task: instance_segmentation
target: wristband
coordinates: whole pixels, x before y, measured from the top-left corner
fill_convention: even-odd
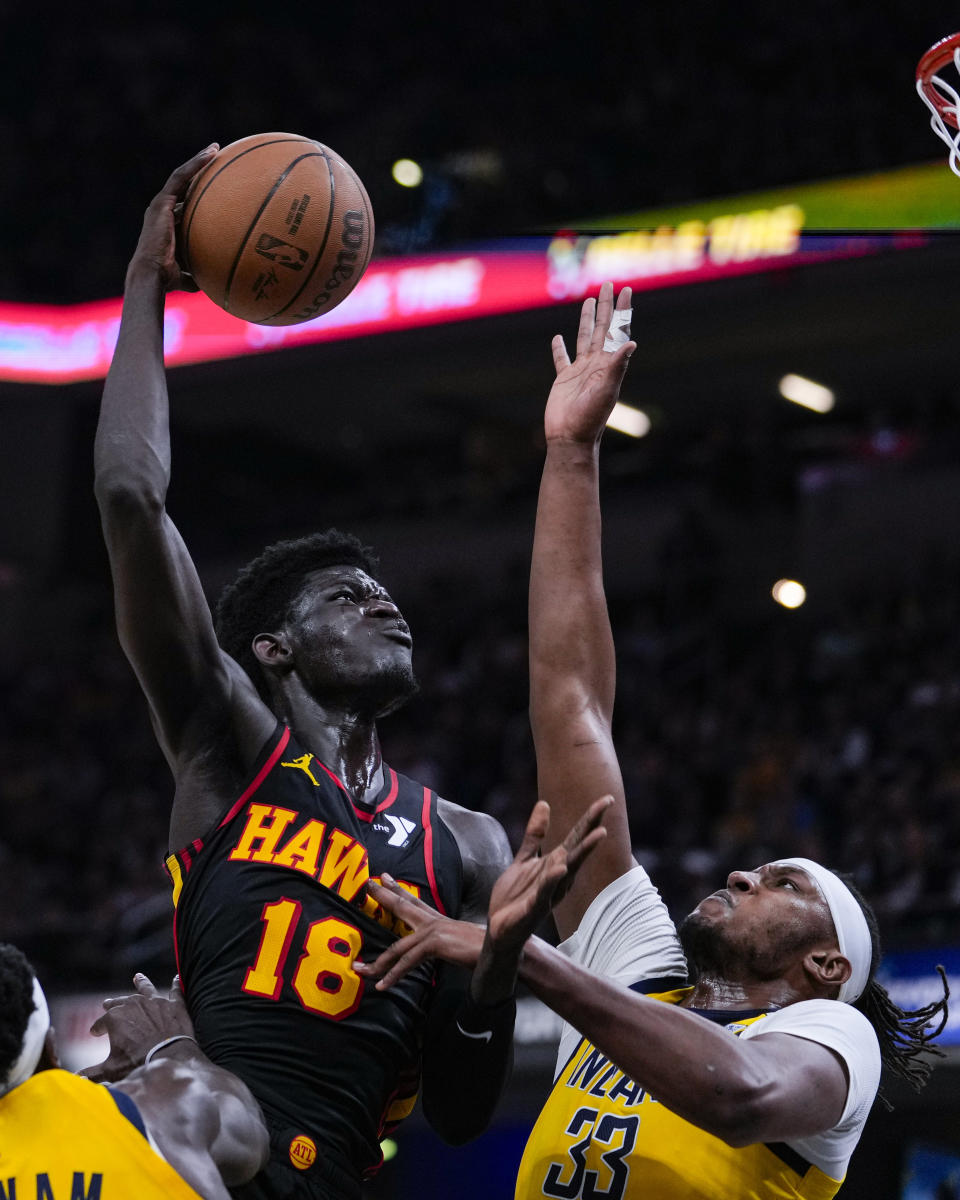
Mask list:
[[[172,1036],[161,1041],[148,1050],[144,1058],[144,1065],[149,1064],[154,1056],[163,1049],[175,1042],[182,1040],[189,1040],[198,1045],[196,1038],[191,1035],[183,1034]]]
[[[512,995],[493,1005],[485,1005],[477,1003],[468,991],[460,1007],[456,1023],[458,1031],[467,1038],[485,1041],[490,1041],[495,1034],[512,1026],[515,1019],[516,1007],[516,998]]]

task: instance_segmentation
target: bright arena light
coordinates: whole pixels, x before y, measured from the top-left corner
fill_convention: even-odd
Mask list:
[[[820,413],[826,413],[833,409],[835,402],[834,393],[828,388],[802,376],[787,373],[779,382],[779,391],[785,399]]]
[[[651,422],[646,413],[622,402],[617,402],[606,423],[608,427],[632,437],[639,438],[645,436],[651,428]]]
[[[776,602],[785,608],[792,609],[800,607],[806,599],[806,591],[803,585],[798,581],[786,579],[780,579],[773,586],[771,594]]]
[[[404,158],[396,161],[392,168],[392,176],[395,182],[401,186],[411,188],[419,186],[423,179],[423,171],[419,164],[413,160]]]
[[[384,1162],[390,1161],[396,1156],[398,1149],[396,1141],[390,1138],[386,1138],[381,1141],[380,1145],[383,1156]]]

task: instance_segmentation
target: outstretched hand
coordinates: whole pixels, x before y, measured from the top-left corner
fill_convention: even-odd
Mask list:
[[[158,271],[165,291],[176,290],[198,291],[198,287],[189,274],[183,271],[177,259],[177,220],[180,207],[192,180],[211,160],[219,149],[218,144],[213,143],[174,170],[160,191],[150,203],[145,213],[141,234],[130,267],[139,263],[150,266]]]
[[[556,377],[547,402],[545,417],[545,434],[547,441],[595,442],[602,435],[607,419],[618,399],[621,385],[631,356],[637,345],[631,340],[612,351],[604,350],[604,342],[616,311],[628,310],[631,305],[631,288],[621,289],[614,307],[614,291],[612,283],[604,283],[596,300],[589,298],[583,303],[577,337],[575,359],[570,361],[562,335],[556,335],[551,343]]]
[[[179,983],[176,977],[168,993],[160,993],[146,975],[137,974],[133,980],[136,993],[103,1001],[104,1013],[91,1027],[90,1032],[96,1036],[108,1035],[110,1042],[108,1057],[102,1062],[85,1069],[79,1073],[96,1082],[113,1082],[123,1078],[143,1063],[146,1053],[154,1046],[168,1038],[184,1034],[192,1037],[194,1032]]]
[[[606,796],[593,803],[584,815],[572,828],[562,842],[543,857],[542,848],[550,827],[550,807],[546,801],[537,801],[528,821],[523,841],[511,865],[499,878],[492,889],[488,915],[489,940],[496,951],[515,951],[518,955],[524,943],[547,916],[552,905],[562,899],[571,885],[579,868],[590,853],[607,834],[602,822],[603,815],[613,802],[613,796]]]
[[[376,988],[385,990],[429,957],[474,969],[483,958],[485,968],[504,974],[514,973],[524,943],[546,916],[552,904],[564,894],[584,860],[607,833],[600,821],[613,799],[608,796],[596,801],[560,844],[542,858],[540,850],[549,828],[549,805],[543,800],[536,804],[527,825],[523,841],[514,860],[492,888],[486,934],[481,926],[449,919],[399,887],[388,875],[381,886],[370,880],[366,887],[375,900],[414,931],[397,941],[371,963],[354,963],[354,969],[366,979],[377,980]]]

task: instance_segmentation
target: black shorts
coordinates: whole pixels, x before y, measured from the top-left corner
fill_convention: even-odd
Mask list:
[[[361,1184],[358,1174],[341,1163],[325,1156],[321,1148],[310,1166],[302,1169],[293,1165],[290,1158],[290,1145],[300,1131],[287,1127],[277,1127],[268,1122],[271,1157],[269,1163],[248,1183],[229,1190],[234,1200],[361,1200]]]

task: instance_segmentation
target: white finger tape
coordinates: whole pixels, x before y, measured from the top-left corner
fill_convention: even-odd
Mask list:
[[[603,350],[612,353],[631,340],[632,308],[614,310],[610,327],[605,335]]]

